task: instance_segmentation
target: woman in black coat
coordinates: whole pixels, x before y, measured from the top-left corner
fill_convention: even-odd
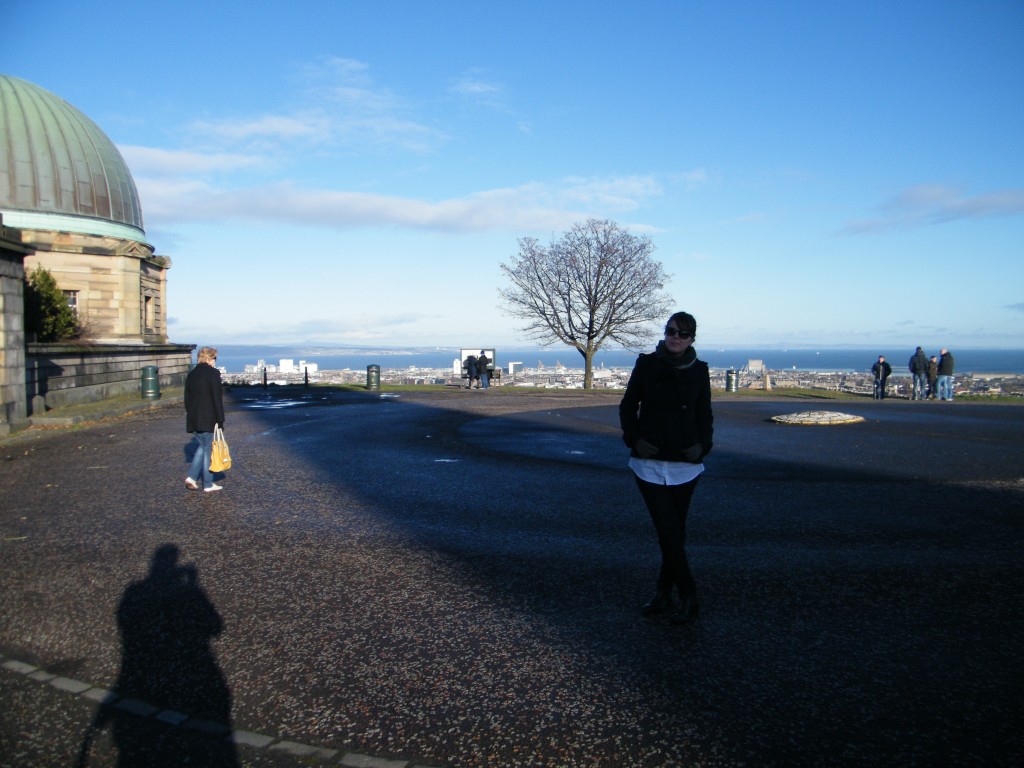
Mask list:
[[[689,313],[677,312],[670,317],[666,325],[664,338],[653,353],[639,355],[619,408],[624,443],[631,448],[630,468],[634,471],[638,487],[653,521],[661,553],[661,565],[654,595],[642,608],[643,615],[663,614],[673,608],[672,591],[677,590],[681,603],[671,615],[673,623],[684,623],[696,618],[699,612],[695,582],[688,563],[685,549],[687,512],[698,480],[704,468],[702,461],[712,448],[713,424],[708,365],[698,359],[692,344],[696,333],[696,320]]]
[[[205,492],[220,491],[222,487],[214,483],[210,467],[211,452],[214,430],[217,425],[224,426],[224,408],[220,372],[214,365],[217,358],[217,349],[203,346],[198,353],[197,364],[189,373],[185,380],[184,401],[186,412],[186,431],[195,435],[196,446],[189,473],[184,482],[187,488],[195,491],[198,487],[197,480],[201,480]]]

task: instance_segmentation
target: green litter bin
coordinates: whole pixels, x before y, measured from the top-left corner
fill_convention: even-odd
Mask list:
[[[161,396],[159,385],[158,369],[157,366],[144,366],[142,370],[141,382],[140,386],[141,396],[142,400],[159,400]]]
[[[379,391],[380,387],[380,365],[369,365],[367,368],[367,376],[366,389],[372,391]]]

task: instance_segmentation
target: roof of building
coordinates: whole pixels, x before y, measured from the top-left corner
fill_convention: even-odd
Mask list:
[[[34,84],[15,77],[0,75],[0,211],[5,225],[25,229],[54,230],[144,240],[145,236],[141,207],[136,186],[124,158],[103,131],[82,112],[54,94]]]

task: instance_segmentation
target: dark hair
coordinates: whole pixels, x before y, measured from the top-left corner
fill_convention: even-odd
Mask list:
[[[691,314],[681,311],[673,314],[666,323],[666,328],[670,323],[675,322],[676,326],[681,330],[689,330],[692,336],[696,338],[697,324],[696,320]]]

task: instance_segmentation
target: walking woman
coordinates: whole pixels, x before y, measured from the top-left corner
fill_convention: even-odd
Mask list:
[[[712,448],[713,423],[708,365],[698,359],[693,345],[697,326],[695,318],[686,312],[678,312],[669,317],[663,337],[652,354],[641,354],[635,364],[619,409],[624,442],[631,448],[630,467],[635,473],[637,485],[653,521],[661,553],[661,564],[654,595],[641,609],[646,616],[669,612],[672,623],[683,624],[696,618],[699,612],[696,587],[685,552],[687,514],[696,485],[704,469],[702,461]],[[677,591],[681,603],[673,610],[673,588]]]
[[[197,364],[187,376],[184,391],[184,401],[186,412],[186,431],[194,434],[196,446],[188,475],[185,479],[185,486],[191,490],[197,490],[200,479],[205,492],[221,491],[223,487],[214,483],[210,465],[214,429],[217,425],[224,426],[224,408],[220,372],[214,365],[217,358],[217,350],[212,347],[203,347],[198,351]]]

